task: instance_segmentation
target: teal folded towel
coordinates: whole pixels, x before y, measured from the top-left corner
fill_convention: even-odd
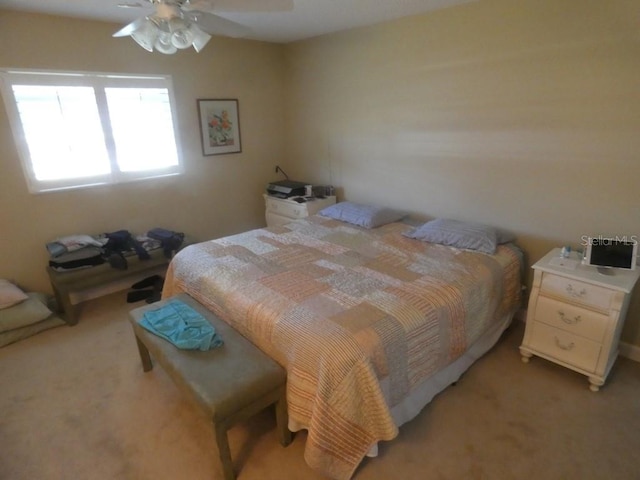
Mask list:
[[[147,330],[165,339],[181,349],[206,351],[223,345],[223,341],[216,332],[215,328],[199,313],[183,302],[176,300],[170,300],[161,307],[153,310],[147,311],[138,323]]]

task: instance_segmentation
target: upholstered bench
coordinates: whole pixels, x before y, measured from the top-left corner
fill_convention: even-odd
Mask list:
[[[275,405],[278,436],[282,445],[287,446],[291,441],[291,433],[288,429],[285,391],[286,375],[284,369],[231,327],[188,295],[180,294],[172,298],[186,303],[205,317],[214,327],[224,342],[223,346],[206,351],[181,350],[166,340],[144,329],[139,323],[146,311],[156,309],[164,305],[166,300],[132,310],[130,315],[144,372],[152,370],[151,356],[160,364],[180,389],[197,402],[212,419],[222,472],[225,480],[234,480],[235,476],[226,432],[234,425],[249,418],[269,406]]]

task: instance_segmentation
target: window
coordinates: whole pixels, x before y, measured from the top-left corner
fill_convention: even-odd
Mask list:
[[[176,121],[170,76],[150,76],[72,72],[18,71],[0,71],[2,91],[30,192],[34,193],[110,183],[116,183],[181,173],[182,169],[178,148]]]

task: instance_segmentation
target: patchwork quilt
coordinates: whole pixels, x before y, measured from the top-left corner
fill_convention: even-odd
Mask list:
[[[425,380],[460,357],[486,330],[518,309],[520,297],[521,255],[513,244],[500,245],[493,256],[424,242],[401,235],[411,227],[399,222],[368,230],[317,215],[282,226],[259,229],[186,247],[174,257],[169,267],[162,297],[186,292],[226,321],[288,370],[287,401],[291,421],[309,430],[304,454],[308,464],[330,478],[348,479],[371,447],[381,440],[391,440],[399,433],[389,411]]]

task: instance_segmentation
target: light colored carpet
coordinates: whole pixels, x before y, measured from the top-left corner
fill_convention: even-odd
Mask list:
[[[142,371],[127,314],[130,309],[143,304],[126,304],[124,291],[86,303],[78,326],[53,329],[0,349],[0,479],[5,480],[142,480],[214,480],[213,440],[209,422],[177,389],[159,367],[146,374]],[[598,393],[589,392],[587,378],[537,358],[523,365],[517,348],[522,338],[523,326],[516,323],[489,354],[476,363],[459,382],[438,396],[417,418],[403,427],[396,441],[382,444],[379,458],[364,460],[353,480],[392,479],[640,479],[640,364],[619,358],[607,385]],[[273,412],[267,411],[230,431],[230,442],[239,480],[321,479],[303,461],[305,433],[297,433],[291,446],[283,449],[276,440]]]

